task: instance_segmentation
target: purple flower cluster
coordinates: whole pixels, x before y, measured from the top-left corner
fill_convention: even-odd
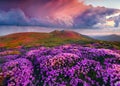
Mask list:
[[[51,48],[46,47],[32,48],[27,51],[26,52],[26,53],[20,56],[10,55],[6,56],[6,58],[12,59],[10,60],[5,61],[7,62],[2,63],[1,69],[2,69],[1,73],[3,74],[5,79],[3,82],[4,84],[5,82],[7,86],[120,86],[120,55],[116,50],[104,49],[98,49],[86,47],[83,47],[79,45],[61,45],[63,46],[59,46]]]
[[[21,58],[7,62],[4,64],[3,63],[2,70],[3,74],[5,78],[4,85],[7,86],[5,85],[10,86],[25,86],[32,85],[32,82],[30,81],[34,80],[34,77],[32,76],[33,74],[33,68],[32,64],[29,60],[22,58]]]

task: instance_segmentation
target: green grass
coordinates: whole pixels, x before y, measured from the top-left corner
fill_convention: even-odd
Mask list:
[[[102,48],[102,47],[105,48],[113,48],[120,49],[120,43],[118,42],[111,42],[101,41],[95,40],[83,35],[70,31],[54,31],[50,33],[37,33],[33,32],[27,33],[18,33],[5,36],[1,37],[0,38],[0,45],[1,45],[0,47],[11,48],[15,48],[21,46],[28,47],[39,46],[43,45],[42,46],[52,47],[64,44],[79,44],[87,46],[93,46],[91,45],[96,43],[99,44],[95,47]]]

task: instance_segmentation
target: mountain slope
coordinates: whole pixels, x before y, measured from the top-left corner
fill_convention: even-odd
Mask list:
[[[18,33],[12,34],[0,37],[0,46],[3,47],[11,47],[26,46],[28,47],[33,46],[38,46],[42,45],[47,46],[54,46],[62,44],[71,43],[75,43],[79,41],[80,42],[84,44],[85,43],[91,41],[92,41],[94,40],[88,37],[72,31],[64,31],[66,30],[58,31],[56,30],[50,33],[38,33],[34,32]]]
[[[92,37],[99,40],[112,41],[119,41],[120,43],[120,35],[116,35],[115,34],[111,35],[105,36],[100,36]]]

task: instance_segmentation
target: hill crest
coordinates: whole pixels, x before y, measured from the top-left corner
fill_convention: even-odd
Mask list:
[[[9,47],[14,46],[14,47],[19,46],[29,46],[27,45],[32,46],[46,45],[50,46],[49,45],[51,46],[63,44],[68,43],[73,43],[79,40],[79,41],[83,42],[81,41],[88,41],[92,39],[88,37],[73,31],[68,31],[64,30],[60,31],[56,30],[54,31],[53,31],[49,33],[43,33],[33,32],[29,32],[17,33],[11,34],[4,36],[0,37],[0,44],[2,47],[7,46],[11,46]]]

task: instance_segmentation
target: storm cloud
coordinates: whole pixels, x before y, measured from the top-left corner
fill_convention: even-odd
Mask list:
[[[83,15],[80,15],[75,18],[74,19],[74,27],[79,27],[77,28],[82,27],[87,27],[85,28],[90,27],[91,27],[97,24],[97,23],[101,23],[101,20],[104,20],[105,23],[105,17],[108,15],[110,15],[116,12],[118,12],[114,9],[110,9],[102,7],[90,7],[92,8],[88,9],[83,13],[81,14]]]
[[[0,25],[35,25],[51,27],[69,27],[76,28],[87,27],[91,27],[98,23],[99,23],[100,19],[103,18],[108,15],[118,12],[120,10],[114,9],[110,9],[103,7],[94,7],[89,5],[85,5],[84,2],[80,2],[77,0],[0,0],[0,9],[3,11],[0,11]],[[14,10],[11,10],[12,9]]]

